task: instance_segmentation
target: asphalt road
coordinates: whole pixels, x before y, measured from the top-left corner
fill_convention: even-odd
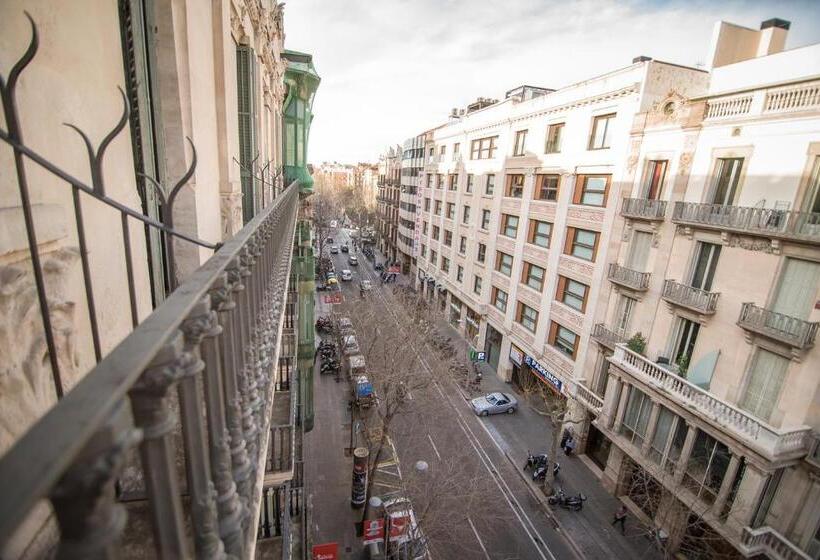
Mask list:
[[[378,314],[380,334],[386,340],[396,341],[396,352],[412,361],[420,378],[426,377],[426,383],[415,384],[410,403],[396,418],[391,429],[403,472],[413,474],[412,465],[421,459],[430,465],[429,473],[414,482],[418,499],[414,506],[416,510],[425,509],[433,559],[465,558],[554,560],[578,557],[543,508],[487,429],[514,416],[478,418],[473,413],[459,388],[448,372],[448,357],[442,357],[428,344],[402,345],[401,340],[415,338],[404,331],[403,309],[390,284],[382,286],[372,264],[359,252],[359,266],[348,266],[348,253],[332,255],[338,276],[345,267],[353,272],[353,281],[340,283],[345,302],[336,309],[351,317],[358,332],[367,330],[361,323]],[[358,289],[360,279],[371,279],[374,288],[362,300]],[[348,233],[340,229],[333,235],[337,245],[350,240]]]

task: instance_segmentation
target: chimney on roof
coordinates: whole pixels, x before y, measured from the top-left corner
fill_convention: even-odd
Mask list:
[[[759,57],[780,52],[784,49],[786,38],[791,22],[777,18],[772,18],[761,23],[760,30],[760,34],[756,56]]]
[[[715,68],[728,65],[756,58],[778,53],[783,51],[790,26],[790,22],[777,18],[772,18],[761,23],[759,30],[752,29],[721,21],[716,23],[713,32],[708,67]]]
[[[633,64],[650,61],[652,60],[652,57],[641,55],[640,56],[633,58],[632,62]]]

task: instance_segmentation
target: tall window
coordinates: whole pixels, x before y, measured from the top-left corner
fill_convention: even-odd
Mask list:
[[[471,209],[470,206],[466,205],[463,207],[462,218],[462,224],[468,225],[470,221],[470,213]]]
[[[558,286],[556,292],[556,299],[566,305],[583,313],[585,311],[589,287],[579,282],[563,276],[559,276],[558,281]]]
[[[610,148],[611,133],[611,129],[614,122],[615,114],[609,114],[594,117],[592,127],[592,132],[590,137],[589,148],[591,150]]]
[[[555,153],[559,153],[561,150],[561,142],[564,123],[549,124],[548,130],[545,151],[546,154]]]
[[[477,250],[477,256],[476,258],[479,263],[483,263],[485,262],[486,254],[486,245],[483,243],[478,243]]]
[[[467,176],[466,191],[467,193],[471,193],[473,192],[474,182],[474,175],[472,174],[468,174]]]
[[[673,337],[673,349],[672,360],[673,364],[678,364],[682,369],[686,369],[692,356],[699,332],[700,324],[685,318],[678,318],[674,339]]]
[[[628,331],[629,325],[636,300],[627,296],[621,295],[618,301],[615,314],[615,322],[614,326],[616,333],[624,337]]]
[[[460,239],[459,252],[462,254],[466,254],[467,240],[466,236],[461,236]]]
[[[507,186],[505,196],[516,198],[522,198],[524,187],[524,174],[512,174],[507,176]]]
[[[452,232],[448,230],[444,230],[444,245],[450,247],[452,244]]]
[[[453,147],[453,160],[457,160],[460,150],[460,143],[455,143]]]
[[[446,145],[441,145],[439,148],[439,155],[443,156],[446,152]]]
[[[471,143],[471,159],[475,160],[488,159],[493,159],[495,156],[497,137],[496,136],[473,140]]]
[[[506,312],[507,306],[508,294],[504,291],[494,286],[493,285],[491,297],[491,301],[492,305],[502,312]]]
[[[572,227],[568,227],[566,240],[564,249],[564,253],[570,255],[589,261],[594,261],[596,257],[599,233]]]
[[[430,257],[429,259],[431,263],[435,266],[437,261],[437,253],[436,251],[431,249],[430,253]]]
[[[696,252],[690,279],[690,286],[706,291],[710,292],[721,250],[721,245],[703,242],[698,242],[696,248]]]
[[[513,215],[503,214],[502,216],[500,233],[508,237],[514,238],[517,236],[517,232],[519,221],[519,217]]]
[[[440,236],[440,227],[435,225],[434,225],[432,229],[432,238],[435,240],[439,240]]]
[[[513,156],[523,156],[525,153],[525,149],[527,133],[527,130],[516,131],[514,145],[514,149]]]
[[[442,202],[439,200],[435,200],[434,205],[434,214],[437,215],[441,215]]]
[[[710,436],[704,432],[699,430],[697,434],[685,472],[683,480],[684,487],[708,503],[714,502],[727,470],[731,458],[731,454],[726,445]]]
[[[630,441],[637,446],[640,447],[644,441],[652,409],[652,403],[649,397],[634,386],[630,386],[627,404],[621,426],[621,433]]]
[[[489,174],[486,179],[485,194],[489,196],[492,196],[494,192],[495,174]]]
[[[522,283],[540,292],[544,287],[545,269],[526,261],[523,264],[521,280]]]
[[[634,271],[644,272],[646,268],[652,239],[652,234],[648,232],[642,231],[634,230],[632,236],[629,246],[629,251],[626,263],[626,267]]]
[[[529,243],[544,248],[548,248],[550,244],[550,240],[552,229],[552,224],[537,220],[530,219],[527,241]]]
[[[464,270],[463,266],[459,265],[457,265],[457,273],[456,278],[459,283],[463,282],[463,278]]]
[[[573,203],[577,204],[602,207],[606,205],[611,175],[579,175],[577,179],[576,186],[573,198]]]
[[[473,292],[478,295],[480,295],[482,290],[482,279],[479,275],[474,275],[474,279]]]
[[[516,321],[529,331],[534,333],[536,330],[538,318],[538,312],[532,308],[518,301],[516,313]]]
[[[427,249],[426,245],[422,244],[421,247],[421,257],[423,258],[425,257],[427,253]]]
[[[239,143],[240,177],[242,189],[242,200],[243,220],[245,224],[252,219],[255,213],[256,191],[255,178],[250,169],[253,161],[257,154],[257,141],[255,127],[257,107],[255,102],[256,72],[256,57],[252,48],[245,45],[238,45],[236,49],[238,115]],[[287,119],[286,134],[288,139],[286,154],[289,165],[296,165],[299,153],[299,137],[305,132],[297,130],[298,120],[295,115],[298,111],[297,102],[290,105],[296,112],[293,119]]]
[[[507,276],[511,276],[513,262],[513,258],[511,255],[504,253],[500,251],[497,251],[496,266],[496,270]]]
[[[545,201],[557,202],[558,195],[560,176],[556,174],[538,174],[536,180],[535,199]]]
[[[442,174],[436,174],[436,188],[442,189],[444,186],[444,178]]]
[[[490,221],[491,215],[491,210],[487,209],[483,209],[482,212],[481,229],[485,230],[489,230]]]
[[[422,224],[422,233],[425,235],[427,235],[429,225],[427,221],[424,221]]]
[[[578,335],[559,324],[553,321],[550,326],[550,330],[548,339],[548,343],[572,359],[576,358],[578,342]]]
[[[449,202],[447,203],[446,212],[446,218],[452,220],[454,219],[455,215],[455,203]]]
[[[448,190],[453,191],[457,190],[457,174],[449,174],[448,179]]]
[[[717,160],[716,175],[712,191],[711,203],[719,205],[732,205],[736,202],[741,171],[743,163],[743,158],[721,158]]]
[[[667,165],[667,160],[651,160],[647,162],[642,190],[642,197],[651,200],[657,200],[661,198]]]
[[[768,421],[774,408],[778,402],[790,360],[758,347],[755,353],[750,369],[747,375],[746,384],[743,395],[740,401],[740,407],[764,421]]]
[[[786,258],[778,283],[776,292],[771,306],[773,311],[807,321],[817,299],[818,287],[820,283],[820,263],[796,258]]]
[[[429,212],[430,211],[431,199],[429,198],[425,198],[424,201],[424,210],[425,212]]]

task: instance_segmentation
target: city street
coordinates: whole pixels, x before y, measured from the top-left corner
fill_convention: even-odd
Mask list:
[[[579,556],[550,519],[532,489],[526,484],[490,434],[486,424],[515,420],[508,415],[491,419],[478,419],[447,372],[447,364],[429,347],[399,349],[415,354],[423,375],[428,376],[430,382],[410,395],[411,402],[397,417],[392,427],[400,462],[405,473],[412,470],[409,466],[422,459],[429,463],[433,486],[461,487],[462,499],[470,511],[459,511],[452,505],[443,506],[454,510],[441,512],[431,535],[432,558],[468,557],[499,559],[559,559]],[[357,331],[362,332],[361,318],[375,311],[391,320],[379,323],[381,329],[390,324],[394,332],[381,332],[384,337],[402,338],[402,308],[392,292],[393,284],[381,285],[371,263],[361,255],[359,267],[347,265],[348,254],[333,255],[337,274],[346,267],[353,271],[353,281],[341,283],[345,301],[334,309],[337,313],[350,316]],[[349,391],[345,384],[328,383],[329,378],[317,381],[317,430],[322,429],[320,403],[326,403],[325,390]],[[367,278],[373,283],[373,290],[360,299],[358,281]],[[337,229],[335,240],[337,246],[351,239],[346,232]],[[314,511],[320,508],[321,494],[314,493]],[[335,417],[331,430],[342,423]],[[458,535],[458,539],[448,538],[447,533]],[[349,471],[343,474],[349,480]]]

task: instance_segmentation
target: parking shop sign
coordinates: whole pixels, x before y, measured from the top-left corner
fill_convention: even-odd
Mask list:
[[[555,389],[561,395],[563,383],[559,378],[550,372],[543,366],[531,357],[529,355],[525,355],[524,359],[524,363],[544,381]]]
[[[327,543],[312,546],[312,554],[313,560],[338,560],[338,543],[332,542],[334,543]]]

